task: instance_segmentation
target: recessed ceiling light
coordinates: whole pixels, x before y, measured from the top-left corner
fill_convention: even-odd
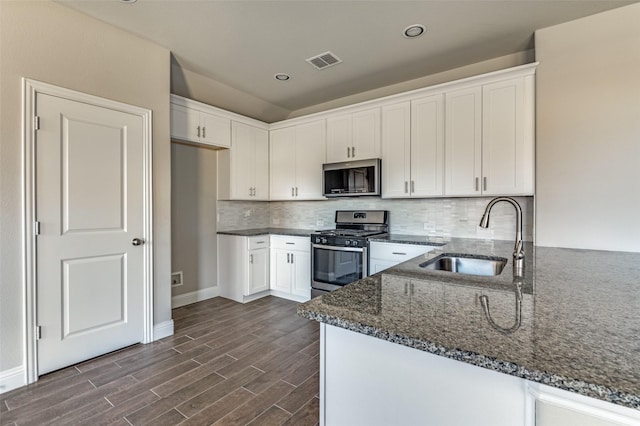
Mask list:
[[[274,78],[279,81],[285,81],[290,80],[291,77],[287,74],[283,73],[279,73],[274,75]]]
[[[425,26],[420,24],[413,24],[404,29],[403,33],[404,37],[409,38],[415,38],[420,36],[423,35],[426,30]]]

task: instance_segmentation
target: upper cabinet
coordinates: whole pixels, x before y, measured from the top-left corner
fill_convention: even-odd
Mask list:
[[[239,122],[232,121],[232,141],[230,149],[218,151],[218,199],[225,200],[269,200],[269,137],[267,129]]]
[[[213,107],[198,102],[172,95],[171,100],[171,139],[218,147],[230,147],[231,143],[231,120],[223,115],[225,112]]]
[[[380,108],[374,108],[356,112],[328,117],[326,121],[327,141],[327,163],[376,158],[380,158],[380,149],[381,131],[380,124],[381,120],[380,115]]]
[[[444,125],[444,95],[439,94],[382,107],[382,156],[384,164],[382,170],[383,179],[382,196],[386,198],[427,197],[443,195]]]
[[[445,118],[445,195],[458,196],[481,195],[534,195],[534,76],[530,75],[448,92],[445,96],[446,109]]]
[[[311,122],[270,131],[270,164],[271,168],[270,181],[270,200],[312,200],[323,199],[322,188],[322,166],[325,161],[325,143],[326,139],[325,120],[319,120]]]

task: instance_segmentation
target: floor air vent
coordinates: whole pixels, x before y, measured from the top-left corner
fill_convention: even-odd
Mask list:
[[[330,51],[323,53],[307,59],[305,60],[312,65],[319,70],[338,64],[343,61]]]

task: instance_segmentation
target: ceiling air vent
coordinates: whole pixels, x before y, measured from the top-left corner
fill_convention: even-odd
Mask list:
[[[324,53],[323,53],[307,59],[305,60],[319,70],[338,64],[342,62],[336,55],[329,51]]]

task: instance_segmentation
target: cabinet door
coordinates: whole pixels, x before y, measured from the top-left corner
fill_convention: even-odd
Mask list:
[[[293,275],[291,293],[306,299],[310,299],[311,287],[310,280],[311,282],[311,275],[310,254],[309,252],[295,251],[291,251],[291,259],[293,270]]]
[[[201,137],[200,142],[220,147],[231,147],[231,120],[204,112],[200,112],[200,135]]]
[[[320,120],[315,122],[296,126],[295,131],[295,198],[299,200],[306,200],[323,199],[322,177],[322,166],[325,161],[325,153],[326,137],[325,120]]]
[[[255,152],[254,145],[252,127],[242,123],[232,122],[232,129],[231,168],[231,199],[253,199],[253,183],[255,179],[254,156]]]
[[[272,251],[271,268],[271,289],[287,293],[291,293],[292,279],[293,279],[292,272],[293,271],[290,256],[290,252],[286,250],[277,249]]]
[[[369,265],[369,274],[373,274],[377,273],[394,266],[401,262],[382,259],[371,258]]]
[[[455,91],[446,94],[445,141],[445,195],[480,195],[481,165],[481,149],[482,143],[481,122],[481,86]]]
[[[367,110],[352,114],[352,142],[351,159],[371,159],[380,157],[380,143],[381,137],[380,120],[380,107],[375,109]]]
[[[270,200],[291,200],[295,194],[295,183],[296,173],[295,169],[296,147],[295,141],[296,135],[295,127],[290,127],[271,131],[270,136]]]
[[[269,289],[269,249],[267,248],[252,250],[249,253],[249,275],[247,291],[245,295],[251,295]]]
[[[412,197],[442,196],[444,189],[443,185],[444,173],[444,100],[443,95],[436,95],[416,100],[411,102],[411,153],[410,157],[411,167],[410,191]]]
[[[326,124],[327,138],[326,157],[328,163],[341,162],[351,160],[352,132],[352,128],[351,115],[346,115],[327,118]]]
[[[170,122],[171,128],[171,137],[174,139],[195,142],[201,142],[198,133],[198,128],[200,125],[199,111],[179,105],[171,104],[171,118]]]
[[[253,189],[253,199],[258,200],[269,200],[269,137],[267,129],[256,128],[252,128],[254,151],[253,155],[254,161],[254,173],[252,185]]]
[[[405,198],[410,196],[411,132],[411,106],[410,101],[398,104],[383,107],[382,112],[382,159],[383,163],[382,172],[382,198]]]
[[[533,138],[531,133],[525,134],[526,113],[525,109],[531,102],[525,103],[524,78],[517,78],[483,86],[482,138],[483,142],[482,153],[483,194],[491,195],[512,194],[533,194],[533,154]]]

